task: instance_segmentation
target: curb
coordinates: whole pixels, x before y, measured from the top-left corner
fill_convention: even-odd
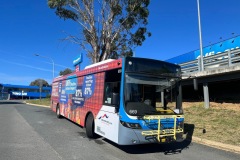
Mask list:
[[[28,103],[24,102],[24,103],[28,105],[37,106],[41,107],[50,108],[50,106],[43,105],[37,104]]]
[[[197,137],[192,136],[191,139],[188,140],[190,141],[201,144],[215,148],[227,151],[232,152],[239,154],[240,154],[240,147],[238,146],[227,144],[226,144],[219,142],[209,140],[205,139],[204,139]],[[31,105],[37,106],[41,107],[50,108],[50,106],[42,105],[34,104],[30,103],[26,103],[25,101],[26,104]]]
[[[240,154],[240,147],[238,146],[227,144],[226,144],[219,142],[209,140],[200,138],[198,137],[194,137],[193,135],[192,140],[193,142],[209,146],[219,149],[221,149],[226,151],[233,152],[239,154]]]

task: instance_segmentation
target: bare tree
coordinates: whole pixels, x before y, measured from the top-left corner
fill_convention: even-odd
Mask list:
[[[146,36],[151,36],[151,33],[147,32],[147,28],[146,27],[148,23],[147,19],[149,14],[148,7],[150,0],[96,0],[98,1],[90,0],[48,0],[48,5],[51,9],[55,9],[56,15],[65,20],[70,19],[74,21],[80,25],[82,30],[79,36],[69,35],[65,38],[79,45],[82,49],[86,51],[87,55],[92,61],[94,63],[105,60],[109,58],[116,58],[120,56],[132,56],[133,52],[133,48],[137,46],[141,46]]]

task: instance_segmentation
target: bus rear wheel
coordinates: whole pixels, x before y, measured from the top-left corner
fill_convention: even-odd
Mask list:
[[[59,105],[57,105],[56,110],[57,119],[58,117],[59,119],[62,118],[61,114],[60,113],[60,109]]]
[[[94,127],[94,119],[92,114],[89,114],[86,121],[86,133],[88,138],[95,138]]]

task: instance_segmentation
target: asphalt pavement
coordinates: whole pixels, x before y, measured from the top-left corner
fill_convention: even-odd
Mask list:
[[[85,159],[92,160],[96,159],[99,160],[133,160],[137,159],[140,160],[144,159],[153,160],[157,159],[166,160],[235,160],[240,160],[240,155],[235,153],[225,151],[199,144],[186,141],[180,143],[163,145],[154,144],[131,146],[119,146],[103,138],[93,139],[89,139],[86,137],[85,130],[79,126],[66,119],[57,119],[56,114],[48,108],[32,106],[12,101],[0,101],[0,160],[42,160],[40,159],[49,160],[62,159],[71,160],[78,159],[87,160]]]
[[[58,154],[34,129],[19,113],[15,107],[20,105],[17,103],[10,104],[8,103],[0,103],[0,159],[3,160],[31,160],[37,159],[42,160],[40,159],[47,160],[58,160],[62,158]]]

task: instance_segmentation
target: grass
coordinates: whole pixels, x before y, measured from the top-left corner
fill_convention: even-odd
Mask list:
[[[41,99],[27,100],[25,101],[28,103],[36,104],[50,106],[50,98],[45,98],[43,99],[39,100]]]
[[[194,136],[206,139],[233,145],[240,146],[240,110],[236,111],[229,109],[222,109],[211,107],[213,108],[206,109],[202,106],[204,105],[200,103],[201,104],[185,108],[184,111],[185,119],[185,123],[194,125],[193,137]],[[203,129],[205,129],[207,133],[203,133]]]

